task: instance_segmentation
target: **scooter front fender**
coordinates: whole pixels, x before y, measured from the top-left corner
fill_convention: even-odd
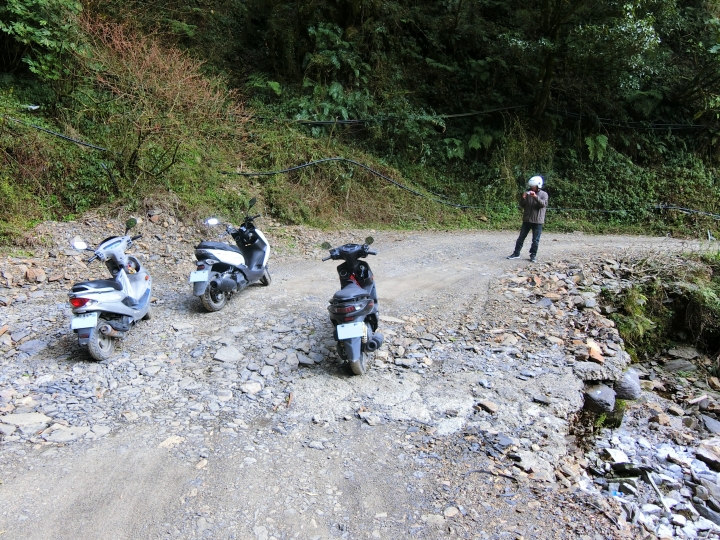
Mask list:
[[[346,357],[349,362],[353,362],[358,360],[361,358],[361,354],[362,338],[358,337],[340,341],[340,342],[344,348]]]

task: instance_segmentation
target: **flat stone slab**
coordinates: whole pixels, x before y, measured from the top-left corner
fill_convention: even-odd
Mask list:
[[[668,351],[668,354],[676,358],[681,358],[686,360],[690,360],[700,356],[700,354],[695,348],[691,347],[676,347]]]
[[[667,362],[663,365],[663,370],[670,372],[692,372],[697,370],[697,366],[688,360],[684,359],[678,359]]]
[[[0,417],[0,422],[1,422],[19,427],[38,424],[50,424],[53,420],[51,418],[41,413],[18,413],[16,414],[11,414]]]
[[[23,343],[17,347],[17,349],[28,354],[32,355],[36,354],[47,347],[47,342],[40,340],[30,340]]]
[[[83,436],[90,431],[90,427],[71,427],[67,428],[63,428],[54,430],[48,436],[44,437],[46,441],[50,442],[63,443],[73,441]]]
[[[242,355],[236,347],[232,346],[226,346],[219,349],[215,355],[213,359],[224,362],[235,362],[239,361],[242,357]]]

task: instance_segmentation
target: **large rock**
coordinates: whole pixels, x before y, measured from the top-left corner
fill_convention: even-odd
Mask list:
[[[47,343],[44,341],[35,339],[27,341],[18,346],[17,349],[30,355],[34,355],[42,350],[47,347]]]
[[[548,462],[541,457],[530,451],[521,450],[517,452],[519,459],[518,466],[528,473],[532,473],[539,479],[550,481],[554,480],[554,469]]]
[[[256,381],[250,381],[240,386],[241,391],[245,393],[253,395],[259,393],[262,389],[262,384]]]
[[[597,384],[586,388],[584,393],[585,403],[585,408],[594,412],[602,413],[605,412],[612,412],[614,408],[616,395],[614,390],[603,384]]]
[[[676,358],[680,358],[690,360],[701,355],[695,348],[691,347],[677,347],[668,351],[668,354]]]
[[[716,451],[718,447],[714,447],[701,444],[695,451],[696,459],[700,460],[707,464],[710,468],[716,471],[720,471],[720,456]]]
[[[711,521],[717,525],[720,525],[720,513],[714,511],[703,504],[698,504],[697,501],[694,505],[698,513],[703,517]]]
[[[576,362],[573,368],[575,375],[584,381],[615,381],[619,380],[623,377],[625,370],[631,363],[631,359],[628,353],[624,351],[619,351],[617,355],[604,357],[604,365],[593,362]]]
[[[642,392],[638,371],[630,367],[625,373],[621,379],[615,382],[614,387],[617,399],[628,400],[635,400],[639,398]]]
[[[682,359],[667,361],[663,366],[663,370],[670,372],[693,372],[697,370],[697,366],[693,363],[688,360]]]
[[[238,362],[242,357],[242,355],[235,346],[226,346],[219,349],[215,355],[213,359],[223,362]]]
[[[707,415],[701,415],[701,417],[705,426],[708,431],[714,434],[720,434],[720,421],[717,420]]]

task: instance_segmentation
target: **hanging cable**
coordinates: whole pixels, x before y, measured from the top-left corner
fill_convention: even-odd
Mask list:
[[[23,120],[18,119],[4,115],[0,115],[0,117],[4,118],[22,125],[36,129],[74,143],[100,151],[107,152],[112,152],[105,148],[101,147],[88,143],[73,138],[50,130],[30,123]]]

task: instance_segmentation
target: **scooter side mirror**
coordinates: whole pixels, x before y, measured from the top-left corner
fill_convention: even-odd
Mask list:
[[[216,218],[210,218],[205,221],[206,225],[211,226],[215,226],[219,224],[219,220]]]
[[[331,244],[327,242],[323,242],[321,245],[321,248],[324,249],[328,250],[331,249]]]
[[[248,210],[254,206],[256,204],[257,200],[254,196],[249,202],[248,205]]]
[[[138,223],[136,218],[129,218],[126,222],[126,232],[128,231],[137,225],[137,223]]]
[[[75,250],[79,251],[83,251],[87,249],[88,247],[87,243],[83,240],[79,238],[77,238],[72,241],[72,245]]]
[[[373,237],[370,237],[370,236],[365,239],[365,244],[367,245],[371,245],[374,241]]]

